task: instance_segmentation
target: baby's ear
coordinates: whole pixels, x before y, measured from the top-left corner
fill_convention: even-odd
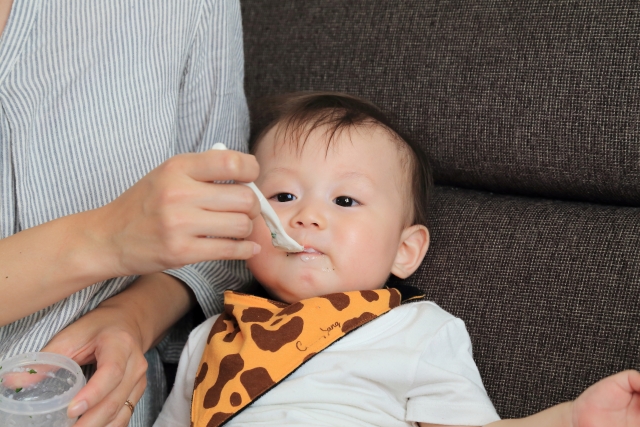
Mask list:
[[[401,240],[398,249],[397,254],[392,267],[391,273],[400,278],[405,279],[415,272],[420,265],[428,249],[430,241],[430,237],[428,229],[422,225],[414,225],[404,229],[401,235]]]

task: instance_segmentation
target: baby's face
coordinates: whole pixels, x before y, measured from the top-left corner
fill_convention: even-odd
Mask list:
[[[287,233],[306,248],[302,253],[287,253],[272,246],[270,232],[261,217],[254,220],[254,229],[249,239],[262,245],[262,251],[247,262],[256,279],[277,299],[290,303],[303,299],[336,292],[377,289],[383,286],[392,270],[407,217],[408,182],[397,146],[385,130],[378,127],[358,127],[336,134],[328,151],[324,127],[314,130],[301,150],[296,152],[295,145],[283,141],[282,131],[276,140],[277,127],[266,134],[259,144],[255,154],[260,166],[260,176],[255,182],[279,216]]]

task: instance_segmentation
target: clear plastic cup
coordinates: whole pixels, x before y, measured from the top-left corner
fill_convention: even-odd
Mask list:
[[[18,355],[0,362],[0,427],[66,427],[74,425],[77,419],[71,419],[67,417],[67,408],[71,400],[84,385],[86,381],[79,365],[70,358],[55,353],[35,352]]]

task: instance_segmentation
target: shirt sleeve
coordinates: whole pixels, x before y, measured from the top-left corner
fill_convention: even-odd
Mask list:
[[[207,337],[211,328],[218,316],[213,316],[201,324],[192,331],[187,342],[182,351],[177,369],[175,383],[153,427],[184,427],[189,426],[190,422],[191,401],[192,397],[195,379],[206,344]]]
[[[222,142],[230,149],[246,152],[249,134],[249,115],[243,87],[244,75],[244,61],[240,4],[238,0],[205,0],[202,5],[203,9],[189,54],[185,61],[185,68],[181,84],[181,93],[178,106],[178,119],[176,124],[177,152],[200,152],[208,150],[217,142]],[[183,281],[192,289],[200,306],[207,318],[222,310],[222,292],[227,289],[238,290],[250,281],[251,276],[243,261],[211,261],[189,265],[182,268],[169,270],[164,272]]]
[[[463,322],[457,318],[446,322],[430,340],[419,358],[413,384],[408,394],[407,413],[407,421],[449,425],[459,425],[480,426],[500,419],[495,410],[485,390],[477,368],[473,359],[471,342]]]

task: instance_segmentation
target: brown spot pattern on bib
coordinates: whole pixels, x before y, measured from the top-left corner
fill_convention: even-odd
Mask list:
[[[395,289],[390,289],[391,292],[390,297],[389,304],[389,308],[392,309],[399,306],[401,301],[401,295],[399,291]]]
[[[216,412],[212,417],[207,424],[207,427],[214,427],[218,426],[232,415],[234,414],[230,413]]]
[[[232,304],[224,304],[224,310],[223,308],[224,313],[231,317],[233,317],[233,311],[234,305]]]
[[[284,316],[293,314],[303,309],[304,308],[304,304],[300,302],[296,302],[296,303],[290,305],[276,314],[276,316]]]
[[[308,361],[310,359],[318,353],[314,352],[312,353],[311,353],[304,357],[303,362],[304,363]]]
[[[276,330],[272,331],[266,329],[259,324],[252,324],[250,329],[251,333],[251,337],[258,347],[262,350],[276,352],[286,344],[295,341],[303,330],[304,322],[300,317],[296,316]]]
[[[379,298],[378,293],[375,292],[370,290],[363,290],[365,291],[360,291],[360,293],[365,300],[369,302],[377,301]]]
[[[318,297],[320,298],[324,298],[330,301],[333,306],[336,310],[341,311],[348,307],[350,303],[350,297],[344,293],[336,293]]]
[[[212,327],[209,333],[207,340],[207,344],[209,344],[212,337],[216,334],[227,331],[227,326],[225,322],[227,320],[232,320],[233,318],[228,316],[224,311],[216,321]]]
[[[236,392],[233,392],[230,397],[230,404],[235,407],[240,405],[242,402],[242,398],[240,394]]]
[[[277,319],[273,322],[272,322],[270,326],[272,326],[272,327],[276,325],[282,321],[283,319],[284,318],[279,318]]]
[[[252,400],[253,399],[274,385],[275,383],[266,369],[262,367],[259,367],[243,372],[239,379]]]
[[[239,354],[233,354],[225,356],[221,361],[219,373],[218,372],[218,377],[214,385],[206,392],[203,404],[204,408],[211,408],[217,405],[219,401],[221,392],[224,386],[238,374],[244,368],[244,361]]]
[[[346,333],[378,317],[372,313],[366,312],[359,316],[360,317],[355,318],[345,321],[342,327],[342,333]]]
[[[205,361],[200,367],[199,373],[197,375],[194,382],[194,389],[198,387],[198,386],[205,378],[208,371],[208,365]]]
[[[243,310],[241,320],[244,322],[266,322],[270,320],[273,316],[272,312],[266,309],[257,307],[251,307]]]

